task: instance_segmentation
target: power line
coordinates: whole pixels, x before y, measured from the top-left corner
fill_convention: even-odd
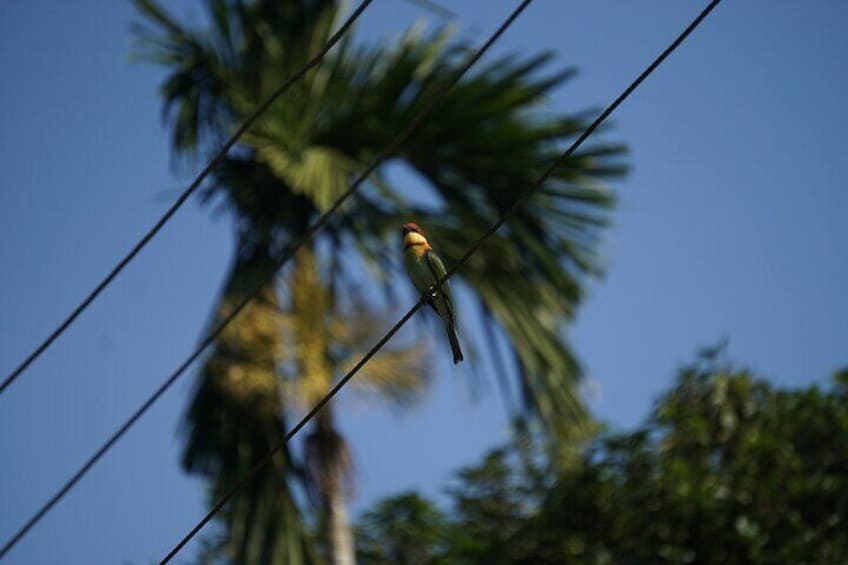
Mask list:
[[[258,285],[215,328],[201,343],[198,347],[129,418],[86,462],[6,543],[0,550],[0,560],[36,524],[43,518],[114,445],[169,388],[220,334],[223,330],[260,292],[262,287]],[[359,187],[370,174],[386,159],[396,152],[403,143],[423,124],[425,120],[465,74],[497,40],[533,0],[524,0],[491,36],[468,60],[460,69],[452,80],[446,84],[376,158],[371,165],[362,172],[348,189],[307,231],[296,243],[285,251],[278,262],[277,270],[291,259],[300,247],[309,240],[326,224],[330,217]]]
[[[440,288],[500,226],[509,219],[526,199],[546,181],[562,162],[574,153],[579,147],[615,110],[700,24],[722,0],[713,0],[666,49],[633,81],[547,169],[543,174],[527,186],[513,203],[486,232],[471,245],[457,263],[427,291],[423,293],[417,302],[313,408],[286,434],[284,441],[273,448],[252,468],[250,472],[224,494],[207,513],[166,556],[159,564],[162,565],[169,562],[214,516],[231,499],[233,495],[250,481],[345,385],[400,329],[425,303],[430,294]]]
[[[19,364],[4,380],[0,386],[0,395],[53,343],[100,294],[153,238],[195,191],[241,137],[272,104],[296,82],[304,76],[309,70],[318,65],[331,48],[338,42],[373,0],[364,0],[320,50],[317,54],[273,92],[271,96],[257,108],[226,142],[191,184],[177,199],[157,222],[115,266],[56,329]]]
[[[169,553],[160,563],[160,565],[167,563],[186,545],[196,533],[200,531],[231,498],[237,491],[250,482],[255,475],[298,433],[342,388],[394,335],[424,304],[425,294],[407,313],[352,369],[286,434],[285,439],[266,454],[264,458],[255,464],[251,471],[232,487],[217,501],[213,507]]]

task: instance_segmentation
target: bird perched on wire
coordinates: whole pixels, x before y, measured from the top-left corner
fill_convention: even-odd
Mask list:
[[[455,311],[448,282],[444,282],[438,290],[429,290],[447,273],[442,261],[434,251],[425,237],[422,229],[416,223],[406,223],[402,227],[406,271],[419,293],[430,292],[427,302],[433,307],[443,321],[452,351],[455,365],[464,359],[456,332],[456,320]]]

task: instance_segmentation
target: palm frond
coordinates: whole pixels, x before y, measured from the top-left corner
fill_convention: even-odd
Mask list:
[[[272,282],[274,266],[266,250],[257,249],[236,261],[219,309],[219,317],[225,316],[253,285],[265,281],[266,290],[253,302],[222,332],[212,353],[205,361],[185,422],[186,443],[182,462],[187,470],[209,477],[211,481],[210,498],[215,500],[253,470],[256,464],[272,449],[284,441],[281,400],[275,367],[282,356],[279,307]],[[310,541],[290,488],[290,481],[299,475],[289,451],[284,449],[252,480],[247,488],[238,490],[218,520],[228,526],[229,534],[223,548],[237,562],[264,563],[316,563]]]
[[[363,48],[349,37],[269,109],[214,172],[201,195],[234,213],[239,243],[231,276],[218,307],[222,313],[258,279],[264,287],[263,300],[248,309],[206,360],[187,418],[186,468],[210,477],[215,489],[222,488],[280,436],[279,420],[297,403],[317,400],[388,324],[388,311],[374,303],[392,298],[406,281],[398,280],[398,226],[410,220],[420,223],[449,267],[588,124],[592,112],[565,114],[550,108],[550,96],[575,78],[574,68],[552,69],[553,54],[505,55],[479,67],[456,85],[418,132],[390,159],[411,169],[422,185],[413,188],[380,170],[330,221],[318,237],[295,258],[282,292],[271,279],[281,252],[305,234],[312,223],[456,75],[471,50],[445,30],[413,29],[398,44]],[[582,371],[564,332],[592,279],[603,272],[599,252],[615,198],[605,183],[625,173],[624,146],[596,141],[576,152],[469,261],[453,282],[470,297],[489,329],[470,349],[488,351],[500,382],[517,375],[517,386],[501,386],[504,392],[516,390],[522,414],[555,440],[571,439],[590,419],[577,391]],[[171,69],[162,87],[164,114],[171,130],[175,156],[193,157],[217,145],[284,80],[310,58],[330,35],[340,7],[335,0],[205,0],[211,28],[194,30],[178,22],[154,0],[134,0],[146,24],[135,26],[141,56]],[[308,541],[286,478],[309,480],[292,455],[286,453],[249,493],[232,505],[224,521],[233,535],[234,553],[251,562],[270,562],[268,557],[306,560]],[[427,371],[418,344],[401,343],[382,352],[366,368],[362,383],[385,397],[405,403],[420,394]],[[360,292],[363,266],[384,297]],[[415,190],[428,190],[437,204],[425,207],[410,197]],[[312,442],[324,449],[334,442],[329,432]],[[342,459],[317,458],[328,466]],[[278,539],[270,533],[273,527],[284,531]]]

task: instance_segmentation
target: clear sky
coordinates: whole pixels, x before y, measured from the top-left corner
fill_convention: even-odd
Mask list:
[[[844,250],[848,196],[844,183],[848,50],[848,4],[840,0],[726,0],[688,42],[618,111],[606,139],[630,144],[633,173],[614,186],[621,200],[603,252],[608,265],[607,277],[594,285],[572,334],[576,349],[591,375],[594,413],[622,429],[637,424],[697,348],[728,337],[730,355],[786,387],[824,381],[846,363],[848,256]],[[78,302],[163,211],[189,179],[170,170],[168,138],[160,120],[160,69],[130,61],[132,9],[128,2],[35,0],[6,3],[0,23],[0,288],[0,372],[6,374]],[[196,344],[231,255],[231,226],[226,218],[215,219],[195,202],[187,205],[82,318],[0,400],[0,536],[4,541],[172,371]],[[191,387],[191,376],[177,384],[49,516],[8,556],[8,563],[147,563],[159,558],[202,516],[203,485],[179,471],[179,424]],[[468,373],[444,367],[425,401],[404,415],[342,395],[343,423],[352,442],[359,479],[355,512],[382,496],[412,487],[437,495],[453,472],[507,437],[504,410],[494,384],[475,397],[463,383]],[[706,4],[676,0],[537,0],[504,38],[498,51],[554,49],[561,65],[579,65],[581,75],[553,98],[553,107],[569,111],[606,105]],[[424,12],[399,0],[376,0],[356,32],[361,38],[395,37]],[[482,40],[514,6],[514,1],[455,2],[460,32]],[[177,14],[201,14],[198,0],[168,2]],[[187,561],[198,548],[192,543],[182,557]]]

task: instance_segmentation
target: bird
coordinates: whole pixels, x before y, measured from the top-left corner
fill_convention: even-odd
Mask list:
[[[454,364],[458,363],[464,359],[456,331],[456,316],[448,281],[444,282],[438,290],[429,290],[447,273],[443,262],[431,247],[421,227],[415,223],[407,223],[402,226],[402,230],[406,272],[417,290],[421,293],[430,292],[427,302],[436,312],[443,321],[453,355]]]

